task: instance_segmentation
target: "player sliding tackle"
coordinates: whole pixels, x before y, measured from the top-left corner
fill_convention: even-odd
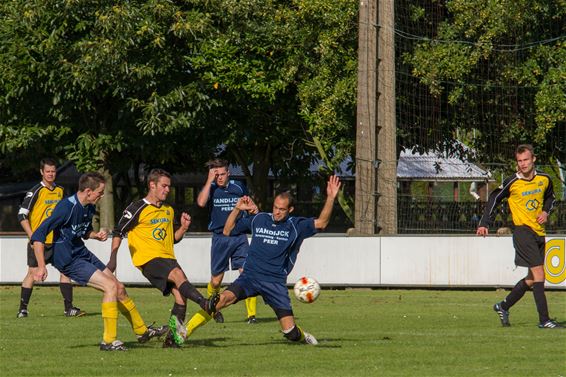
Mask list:
[[[328,226],[333,208],[334,201],[339,191],[341,184],[338,177],[332,175],[327,182],[327,197],[323,208],[318,218],[294,217],[289,215],[294,211],[294,200],[289,192],[282,192],[275,197],[271,213],[262,212],[244,217],[240,216],[243,211],[251,211],[256,207],[251,198],[245,196],[239,199],[227,220],[224,229],[224,235],[251,233],[250,247],[242,274],[224,291],[220,295],[214,310],[219,310],[249,297],[262,296],[265,303],[271,307],[276,314],[285,337],[291,341],[318,344],[314,336],[302,330],[295,322],[289,294],[286,285],[287,277],[293,268],[301,245],[304,239],[311,237]],[[189,323],[187,329],[179,320],[172,330],[176,343],[181,344],[197,328],[207,323],[212,317],[204,311],[200,311]]]

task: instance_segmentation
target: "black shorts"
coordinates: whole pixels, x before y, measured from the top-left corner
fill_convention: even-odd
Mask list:
[[[27,252],[27,265],[30,267],[38,267],[37,259],[36,259],[33,247],[28,241]],[[47,264],[51,264],[53,259],[53,245],[51,244],[46,244],[44,248],[44,253],[45,263]]]
[[[515,250],[515,266],[532,267],[544,265],[545,249],[545,236],[541,236],[537,234],[528,226],[517,226],[513,232],[513,242]]]
[[[174,288],[174,283],[168,281],[168,277],[171,271],[176,268],[181,268],[176,259],[164,258],[154,258],[141,267],[142,273],[154,287],[160,290],[164,296],[168,296],[171,292],[172,288]]]

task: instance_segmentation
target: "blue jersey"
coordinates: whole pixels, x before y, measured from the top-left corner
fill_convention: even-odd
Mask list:
[[[81,205],[76,194],[60,201],[56,206],[51,216],[44,221],[36,230],[32,235],[31,242],[38,241],[44,243],[48,234],[53,230],[53,242],[54,250],[53,265],[59,269],[67,265],[75,259],[89,252],[84,246],[83,238],[87,238],[92,229],[92,219],[96,210],[95,206],[91,204],[85,206]]]
[[[255,215],[241,218],[237,223],[232,234],[243,233],[251,233],[252,236],[247,258],[245,262],[243,274],[256,279],[264,281],[286,283],[287,276],[294,266],[300,246],[305,239],[315,235],[317,231],[314,225],[314,218],[296,217],[288,217],[283,221],[275,222],[271,213],[262,212]]]
[[[226,187],[219,187],[216,183],[212,183],[208,201],[210,213],[210,222],[207,228],[211,231],[218,234],[222,233],[226,221],[229,215],[234,208],[239,198],[248,194],[246,188],[238,182],[230,180]]]

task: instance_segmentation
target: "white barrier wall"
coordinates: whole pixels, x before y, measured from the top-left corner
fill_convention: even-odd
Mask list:
[[[288,280],[289,285],[302,276],[313,276],[323,285],[332,286],[395,286],[428,287],[511,287],[526,274],[526,268],[514,266],[514,252],[511,236],[492,236],[484,238],[473,236],[403,236],[381,237],[347,237],[343,235],[326,235],[322,234],[306,240],[303,245],[296,265]],[[191,281],[196,284],[208,283],[210,270],[210,236],[189,236],[175,246],[175,252],[178,260]],[[0,237],[0,283],[20,283],[26,272],[26,238],[13,236]],[[545,265],[547,272],[547,286],[566,290],[566,257],[565,236],[547,237],[547,259]],[[132,266],[126,240],[123,241],[119,251],[117,277],[125,283],[147,283],[141,272]],[[103,262],[107,262],[110,250],[111,239],[105,242],[90,240],[86,244]],[[60,274],[49,265],[47,282],[57,282]],[[236,278],[238,272],[228,272],[225,276],[226,284]]]

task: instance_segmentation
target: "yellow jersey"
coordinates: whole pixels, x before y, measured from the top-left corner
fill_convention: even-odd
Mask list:
[[[21,221],[26,219],[29,221],[32,232],[36,230],[46,218],[50,217],[55,206],[63,199],[64,191],[62,187],[55,184],[52,188],[47,187],[42,181],[36,185],[29,191],[26,193],[18,212],[18,220]],[[45,243],[47,244],[51,244],[53,239],[53,234],[51,231],[47,236]]]
[[[132,203],[125,209],[121,218],[113,234],[122,238],[127,235],[129,248],[133,264],[137,267],[141,267],[152,259],[159,258],[163,258],[176,259],[174,253],[173,247],[174,243],[174,229],[173,225],[174,217],[174,209],[165,203],[158,207],[143,199]]]
[[[536,233],[542,237],[546,234],[544,226],[536,221],[538,215],[543,211],[550,213],[554,206],[555,200],[551,178],[547,174],[536,171],[534,177],[530,180],[526,180],[518,173],[504,180],[501,186],[495,190],[491,194],[485,209],[484,214],[480,222],[480,226],[488,227],[492,223],[495,216],[495,209],[502,200],[507,198],[513,221],[515,226],[528,226]]]

